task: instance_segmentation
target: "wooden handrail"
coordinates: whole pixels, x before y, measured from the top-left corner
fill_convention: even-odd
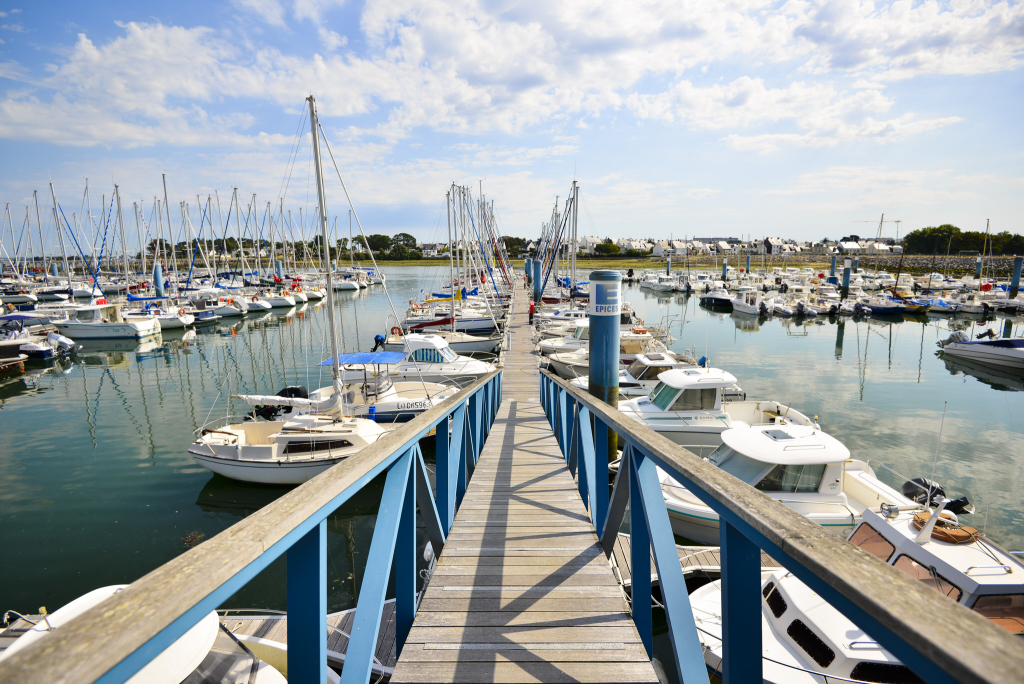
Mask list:
[[[285,552],[292,541],[320,521],[382,471],[438,423],[502,371],[496,370],[358,452],[201,544],[157,568],[37,642],[0,663],[0,681],[21,682],[74,683],[93,682],[111,673],[124,660],[136,652],[151,658],[160,652],[146,653],[150,640],[177,622],[181,634],[229,596],[218,597],[218,590],[238,575],[250,577]]]
[[[797,564],[841,596],[900,639],[953,680],[962,683],[1018,684],[1024,671],[1024,650],[1021,639],[910,577],[703,459],[548,371],[541,371],[545,378],[588,408],[595,416],[672,474],[673,470],[717,502],[719,511],[747,529],[739,530],[792,571]]]

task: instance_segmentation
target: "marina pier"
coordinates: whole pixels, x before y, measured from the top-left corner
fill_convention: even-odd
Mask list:
[[[327,677],[328,653],[324,535],[326,517],[378,475],[386,473],[384,492],[349,637],[341,682],[371,682],[389,575],[394,567],[396,596],[386,615],[393,621],[397,654],[393,682],[653,682],[652,601],[664,606],[675,667],[684,683],[708,679],[678,552],[655,474],[656,465],[686,483],[722,517],[722,543],[717,556],[723,584],[724,674],[727,682],[761,682],[759,570],[765,553],[813,588],[928,682],[1018,682],[1024,665],[1019,639],[916,582],[558,378],[539,369],[523,289],[516,288],[509,318],[505,366],[387,435],[373,445],[138,580],[40,642],[1,662],[0,679],[6,682],[124,682],[278,557],[288,558],[287,672],[290,682],[322,682]],[[624,448],[620,473],[609,496],[604,484],[609,454],[596,449],[593,432],[613,428]],[[415,510],[439,559],[424,588],[418,585]],[[437,467],[433,492],[424,467],[419,440],[437,427]],[[608,558],[629,554],[630,591],[624,592]],[[971,634],[971,658],[949,647]],[[618,533],[627,515],[632,541],[626,549]],[[657,572],[659,591],[652,591],[650,576]]]

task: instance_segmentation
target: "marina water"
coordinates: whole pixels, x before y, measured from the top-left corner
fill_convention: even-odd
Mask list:
[[[244,404],[227,398],[237,392],[273,394],[286,385],[324,386],[330,378],[317,364],[329,356],[324,306],[310,304],[288,311],[223,320],[188,339],[168,332],[151,342],[112,341],[88,347],[75,361],[59,366],[29,368],[25,375],[0,380],[0,527],[5,557],[0,567],[0,608],[34,613],[41,605],[52,610],[98,586],[131,582],[186,550],[188,541],[209,538],[289,490],[230,481],[196,465],[186,451],[195,430],[214,417],[245,412]],[[876,460],[909,477],[931,477],[943,401],[949,404],[934,478],[953,496],[967,495],[979,511],[965,519],[1011,550],[1024,550],[1024,503],[1019,494],[1024,455],[1024,380],[1000,376],[940,358],[935,342],[949,335],[950,321],[942,318],[906,320],[766,319],[710,312],[697,306],[697,296],[658,294],[632,286],[624,288],[624,297],[649,326],[668,319],[677,350],[690,349],[736,376],[750,399],[774,399],[818,418],[822,428],[848,446],[854,458]],[[379,482],[333,515],[328,528],[328,607],[331,612],[354,607],[380,496]],[[374,337],[394,325],[382,286],[338,295],[341,351],[369,351]],[[387,267],[389,291],[400,316],[408,300],[436,287],[449,276],[447,267]],[[284,609],[283,560],[264,571],[224,607]],[[960,322],[975,333],[987,327],[1001,332],[1003,319]],[[872,463],[881,478],[893,484],[898,479]]]

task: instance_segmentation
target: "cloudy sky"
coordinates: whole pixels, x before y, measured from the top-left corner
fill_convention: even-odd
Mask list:
[[[308,129],[301,129],[306,95],[315,94],[326,133],[368,232],[407,230],[426,240],[440,235],[445,190],[452,181],[485,189],[508,235],[534,236],[556,200],[579,178],[584,202],[579,231],[603,236],[776,235],[807,239],[874,233],[880,213],[901,221],[900,232],[949,221],[965,229],[1024,230],[1024,8],[1020,2],[695,1],[637,2],[606,1],[268,0],[186,2],[44,2],[0,7],[0,193],[19,231],[33,188],[47,201],[51,179],[64,209],[79,212],[87,176],[96,208],[118,182],[124,203],[141,202],[145,218],[166,171],[172,204],[218,190],[225,204],[233,188],[263,205],[284,195],[287,208],[313,208]],[[333,185],[328,198],[331,213],[345,216],[344,202]]]

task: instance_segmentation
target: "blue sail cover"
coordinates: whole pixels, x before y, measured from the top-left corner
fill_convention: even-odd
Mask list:
[[[405,353],[399,352],[377,352],[375,353],[357,353],[341,354],[337,357],[340,364],[397,364],[405,358]],[[327,359],[319,364],[320,366],[329,365],[333,365],[335,359]]]

